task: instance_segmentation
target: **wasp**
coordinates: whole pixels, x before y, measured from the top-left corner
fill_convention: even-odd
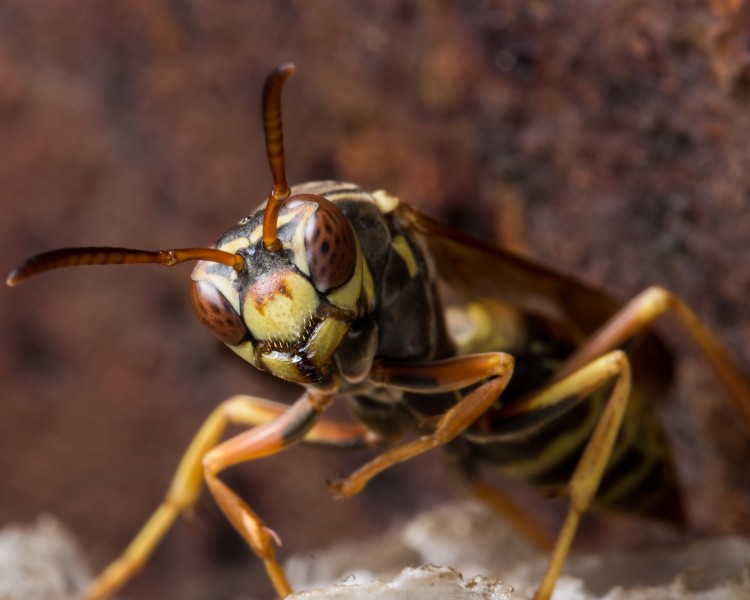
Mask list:
[[[385,191],[370,192],[347,182],[319,181],[289,187],[286,180],[281,115],[281,92],[295,66],[285,63],[269,74],[263,91],[262,112],[273,188],[266,202],[223,234],[213,247],[151,251],[106,247],[67,248],[43,253],[23,261],[6,279],[10,287],[42,272],[62,267],[98,264],[154,263],[169,266],[197,260],[191,279],[191,302],[204,325],[235,353],[256,368],[304,387],[300,397],[290,406],[251,396],[233,396],[213,410],[184,454],[163,501],[124,552],[92,582],[84,597],[89,600],[111,596],[144,565],[175,519],[193,508],[204,483],[231,524],[261,559],[279,598],[292,592],[275,550],[280,538],[251,507],[221,480],[227,467],[273,455],[299,443],[335,448],[381,448],[382,452],[347,477],[330,485],[339,499],[359,493],[378,473],[437,447],[444,447],[459,467],[468,490],[507,516],[528,539],[551,550],[549,565],[536,591],[535,600],[550,599],[583,514],[592,506],[677,523],[685,522],[671,451],[652,407],[665,395],[670,382],[671,356],[662,341],[650,330],[653,323],[667,313],[673,314],[721,381],[743,419],[750,424],[750,387],[719,342],[680,298],[662,287],[650,287],[623,306],[592,287],[434,221]],[[484,464],[546,492],[564,493],[568,499],[567,515],[554,543],[536,522],[482,475]],[[333,402],[346,402],[352,421],[334,420],[324,414]],[[244,432],[224,441],[225,429],[231,424],[245,426]]]

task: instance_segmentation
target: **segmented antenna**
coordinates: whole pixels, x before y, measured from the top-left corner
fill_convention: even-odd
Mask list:
[[[270,252],[276,252],[282,247],[277,235],[277,222],[279,210],[282,204],[290,195],[290,189],[286,181],[283,142],[283,137],[281,113],[281,94],[284,83],[295,72],[295,66],[291,63],[286,63],[275,68],[268,77],[265,83],[263,92],[262,109],[267,153],[273,178],[273,189],[269,196],[265,212],[263,226],[263,243],[266,250]]]
[[[114,247],[83,247],[79,248],[68,248],[53,250],[33,256],[25,260],[12,271],[6,280],[7,285],[12,287],[35,275],[59,268],[90,265],[125,264],[157,264],[165,266],[173,266],[182,262],[199,260],[218,263],[233,267],[237,271],[241,270],[244,264],[242,256],[212,248],[192,248],[151,251]]]
[[[14,286],[35,275],[59,268],[87,265],[122,264],[142,264],[147,263],[171,266],[184,262],[199,260],[224,264],[240,271],[244,265],[244,259],[238,254],[234,254],[211,248],[195,248],[152,251],[112,247],[83,247],[58,249],[33,256],[16,267],[6,279],[7,285]],[[282,247],[277,235],[277,220],[281,204],[290,196],[290,189],[286,181],[281,114],[281,94],[284,83],[295,70],[294,64],[288,63],[276,67],[267,78],[264,88],[262,106],[267,154],[273,178],[273,188],[268,200],[263,223],[263,244],[267,251],[276,252]]]

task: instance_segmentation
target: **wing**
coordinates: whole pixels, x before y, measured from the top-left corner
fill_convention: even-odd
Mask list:
[[[462,300],[484,297],[494,297],[508,304],[524,314],[534,315],[562,327],[574,339],[581,340],[591,335],[620,310],[621,304],[603,292],[565,275],[477,239],[465,233],[431,219],[407,204],[401,203],[395,210],[402,225],[420,239],[433,258],[438,275]],[[671,381],[673,369],[671,353],[656,334],[648,333],[638,342],[637,353],[633,358],[640,366],[639,375],[658,387],[650,389],[663,391]]]

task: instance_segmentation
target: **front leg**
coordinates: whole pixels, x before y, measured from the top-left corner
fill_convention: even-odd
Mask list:
[[[215,474],[230,464],[278,452],[296,442],[346,449],[379,445],[380,440],[374,433],[355,423],[346,423],[318,418],[326,403],[319,398],[312,402],[306,393],[293,407],[246,395],[235,396],[221,403],[206,420],[184,455],[163,501],[124,552],[101,573],[90,585],[84,596],[84,600],[100,600],[113,594],[140,570],[181,513],[189,513],[197,500],[204,480],[203,461],[209,454],[207,477],[216,496],[221,485]],[[252,546],[268,556],[270,540],[262,541],[265,535],[273,537],[273,533],[257,525]],[[243,434],[217,447],[229,423],[254,427]],[[253,441],[255,453],[249,452],[248,437]],[[274,575],[279,582],[276,589],[283,588],[282,576]],[[241,458],[241,445],[245,444],[245,458]]]
[[[387,451],[364,465],[348,477],[330,485],[337,498],[349,497],[361,491],[370,479],[393,465],[403,462],[438,446],[445,445],[462,433],[495,403],[509,382],[513,369],[514,361],[512,356],[498,352],[459,357],[423,364],[407,364],[380,362],[373,367],[370,378],[376,383],[402,390],[422,393],[456,391],[458,402],[439,419],[432,433]],[[487,379],[484,383],[461,398],[457,391]]]
[[[651,327],[653,323],[665,315],[671,313],[675,315],[677,321],[688,334],[727,391],[731,400],[749,428],[750,426],[750,386],[721,344],[684,301],[674,294],[661,287],[655,286],[646,289],[630,301],[596,332],[573,354],[556,375],[557,380],[563,378],[598,357],[621,346],[626,342]]]
[[[258,556],[263,560],[267,572],[279,597],[283,598],[292,592],[281,566],[275,557],[274,542],[279,543],[278,537],[244,501],[218,478],[219,473],[232,465],[253,460],[277,453],[300,441],[313,426],[332,400],[331,396],[308,390],[294,405],[273,421],[258,426],[226,441],[209,451],[202,460],[203,473],[209,489],[225,516]]]

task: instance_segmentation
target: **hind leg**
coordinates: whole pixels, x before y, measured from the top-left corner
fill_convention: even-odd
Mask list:
[[[727,391],[733,403],[750,428],[750,387],[747,381],[741,374],[726,351],[707,327],[706,328],[685,302],[666,289],[655,286],[646,289],[633,299],[584,343],[563,366],[558,375],[558,379],[576,370],[596,357],[616,348],[646,330],[657,320],[663,316],[670,313],[676,316],[677,321],[688,334]]]

